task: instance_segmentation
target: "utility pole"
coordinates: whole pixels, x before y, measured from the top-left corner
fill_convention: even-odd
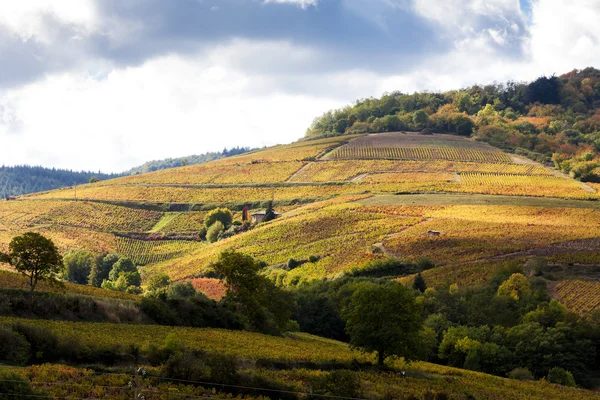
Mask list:
[[[134,388],[134,400],[145,400],[145,396],[140,393],[140,380],[139,382],[140,374],[144,376],[146,375],[146,371],[141,367],[136,367],[134,371],[134,380],[131,382],[129,382],[129,386]]]

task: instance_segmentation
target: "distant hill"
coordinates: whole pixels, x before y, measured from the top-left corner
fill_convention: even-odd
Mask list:
[[[111,179],[125,175],[134,175],[187,165],[200,164],[248,152],[254,150],[247,147],[236,147],[229,150],[225,148],[222,152],[208,152],[203,154],[184,157],[150,161],[120,174],[107,174],[99,172],[82,171],[78,172],[70,170],[50,168],[39,166],[20,166],[8,167],[4,166],[0,167],[0,199],[9,196],[15,196],[61,188],[67,186],[71,186],[75,183],[79,185],[89,183],[91,178],[95,178],[99,180]]]
[[[24,165],[22,166],[7,167],[5,166],[0,167],[0,197],[4,198],[8,196],[16,196],[29,193],[50,190],[66,186],[71,186],[75,183],[80,184],[88,183],[92,177],[102,180],[116,177],[120,174],[107,174],[84,171],[79,172],[70,170],[50,168],[46,168],[39,166],[30,166]]]
[[[513,153],[520,154],[544,163],[552,163],[561,170],[583,181],[600,182],[600,71],[591,67],[581,70],[574,70],[561,76],[541,77],[530,83],[510,82],[505,84],[477,85],[459,90],[444,92],[425,92],[410,94],[395,92],[385,94],[380,98],[358,99],[353,105],[327,112],[315,120],[306,133],[306,137],[323,137],[365,133],[404,131],[430,131],[471,137]]]
[[[229,149],[225,148],[222,152],[209,152],[198,155],[191,155],[186,157],[174,158],[168,158],[161,160],[157,160],[149,161],[137,167],[135,167],[123,173],[123,175],[135,175],[171,168],[179,167],[183,166],[200,164],[244,153],[255,150],[248,147],[237,147]]]

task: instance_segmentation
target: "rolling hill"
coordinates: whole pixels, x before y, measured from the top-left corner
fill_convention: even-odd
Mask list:
[[[298,299],[298,325],[315,334],[303,319],[315,318],[303,291],[354,279],[394,280],[411,287],[419,273],[428,288],[419,298],[426,308],[453,304],[447,313],[454,321],[435,325],[441,314],[429,314],[427,325],[441,349],[450,329],[472,329],[463,340],[481,340],[475,349],[502,349],[512,356],[495,368],[468,364],[464,357],[443,362],[451,365],[504,376],[514,368],[525,365],[542,379],[552,365],[522,359],[519,346],[529,346],[528,338],[549,340],[553,347],[534,346],[540,354],[569,354],[558,364],[574,371],[577,381],[590,388],[597,386],[591,351],[583,364],[572,360],[568,342],[591,346],[595,331],[526,324],[549,307],[564,307],[549,301],[552,296],[575,314],[557,311],[583,328],[600,310],[599,240],[600,236],[600,184],[584,183],[547,166],[472,139],[444,134],[390,132],[375,134],[359,134],[300,141],[200,164],[112,179],[79,186],[77,190],[65,189],[36,193],[0,202],[0,251],[5,251],[12,237],[32,230],[51,238],[62,252],[83,248],[97,254],[115,253],[132,259],[140,269],[145,287],[163,274],[176,281],[187,282],[217,301],[225,294],[225,285],[215,278],[213,265],[223,251],[233,249],[252,256],[266,266],[262,273]],[[50,365],[12,370],[29,377],[33,387],[59,396],[92,388],[106,398],[120,398],[124,383],[130,378],[122,368],[112,371],[110,381],[78,366],[88,357],[127,364],[138,356],[149,362],[175,346],[191,353],[190,357],[211,357],[211,350],[232,359],[253,394],[268,387],[303,397],[326,375],[348,369],[367,398],[443,398],[521,398],[525,391],[530,398],[594,398],[594,392],[557,386],[543,381],[520,381],[423,362],[407,364],[395,360],[389,372],[371,369],[371,355],[350,351],[346,344],[296,333],[284,339],[240,332],[143,324],[173,325],[147,297],[69,283],[61,289],[44,284],[36,298],[42,304],[58,300],[56,290],[69,294],[61,303],[76,309],[55,312],[57,321],[23,318],[27,308],[18,304],[0,322],[7,329],[25,325],[53,335],[59,343],[76,343],[63,357],[76,366]],[[203,240],[204,216],[215,207],[229,207],[238,222],[246,206],[252,211],[263,209],[272,200],[281,216],[210,244]],[[495,297],[498,279],[506,280],[512,271],[521,271],[537,288],[529,307],[519,311],[516,301]],[[170,362],[185,362],[172,357],[142,382],[153,393],[177,393],[181,396],[205,396],[207,388],[161,381]],[[25,285],[24,279],[8,270],[0,272],[0,283],[7,299]],[[104,307],[93,322],[71,322],[84,317],[94,307]],[[226,310],[227,303],[197,300],[212,310]],[[340,294],[331,290],[315,298],[331,302]],[[183,310],[191,304],[172,299],[171,307]],[[539,329],[513,343],[521,329]],[[487,307],[493,307],[493,318],[476,315]],[[47,376],[54,376],[65,385],[48,385]],[[319,327],[335,322],[335,310]],[[441,350],[427,358],[440,364]],[[206,317],[205,325],[228,316]],[[405,368],[407,378],[396,375]],[[44,313],[54,315],[47,304]],[[225,392],[240,390],[223,386]]]
[[[79,186],[76,201],[72,189],[54,190],[0,203],[0,248],[5,248],[12,237],[30,229],[50,236],[61,249],[86,248],[97,253],[115,252],[131,257],[150,276],[161,271],[176,279],[196,279],[204,277],[220,252],[231,247],[247,253],[268,264],[271,276],[285,286],[314,279],[338,277],[360,268],[369,261],[389,257],[409,262],[428,257],[437,267],[422,273],[430,282],[478,285],[490,278],[499,264],[515,259],[525,263],[533,257],[544,257],[549,271],[560,270],[556,298],[568,300],[575,280],[596,281],[595,266],[600,264],[595,239],[600,236],[599,184],[580,182],[525,157],[508,154],[490,145],[458,136],[399,132],[348,136],[301,141],[202,164],[125,177]],[[239,212],[245,206],[258,210],[273,197],[282,217],[211,245],[198,240],[206,210],[223,205]],[[572,306],[590,312],[597,308],[598,288],[592,284],[588,289],[591,307]],[[288,259],[300,260],[300,267],[287,268]],[[439,232],[439,236],[428,236],[429,231]]]

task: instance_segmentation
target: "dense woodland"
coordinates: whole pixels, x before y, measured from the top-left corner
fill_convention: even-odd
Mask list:
[[[113,178],[119,176],[118,174],[107,174],[81,171],[79,172],[69,170],[50,168],[46,168],[39,166],[30,166],[24,165],[11,167],[3,166],[0,167],[0,198],[5,198],[8,196],[15,196],[23,194],[49,190],[67,186],[71,186],[75,183],[80,184],[88,183],[93,178],[100,180]]]
[[[600,71],[592,67],[581,70],[576,70],[560,76],[541,77],[530,83],[509,82],[505,84],[475,85],[469,88],[441,93],[427,92],[408,94],[398,92],[386,93],[380,98],[360,99],[350,106],[328,112],[316,119],[306,133],[307,138],[350,134],[404,131],[418,131],[453,134],[472,137],[511,152],[527,156],[548,164],[553,163],[564,172],[584,181],[600,181]]]
[[[0,167],[0,198],[50,190],[73,185],[75,183],[79,185],[99,180],[111,179],[124,175],[134,175],[187,165],[199,164],[244,153],[253,150],[247,147],[237,147],[229,149],[225,148],[222,152],[210,152],[178,158],[169,158],[162,160],[150,161],[123,173],[117,174],[110,174],[68,170],[25,165],[10,167],[4,166]]]
[[[225,148],[222,152],[209,152],[198,155],[191,155],[186,157],[174,158],[169,158],[161,160],[157,160],[149,161],[124,173],[124,175],[133,175],[146,173],[170,168],[174,168],[189,165],[201,164],[223,158],[245,153],[257,149],[252,149],[248,147],[235,147],[230,149]]]

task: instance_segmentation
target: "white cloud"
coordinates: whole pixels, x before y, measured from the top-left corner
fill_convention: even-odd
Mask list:
[[[537,0],[532,4],[531,26],[526,27],[516,0],[435,1],[431,0],[371,0],[377,3],[375,15],[386,7],[412,7],[439,29],[438,34],[451,44],[445,53],[437,53],[412,66],[403,65],[403,73],[387,73],[357,68],[351,64],[325,68],[326,73],[313,66],[327,64],[328,56],[324,50],[284,40],[267,41],[238,39],[202,50],[189,57],[174,54],[153,58],[138,66],[118,68],[109,60],[92,58],[60,73],[45,76],[27,85],[0,92],[0,160],[8,165],[25,163],[68,168],[119,171],[151,159],[181,156],[239,145],[259,146],[293,141],[301,137],[313,118],[332,108],[349,104],[358,98],[380,95],[390,91],[447,90],[474,84],[533,79],[543,74],[561,73],[577,68],[600,65],[600,2],[580,0]],[[93,13],[65,11],[60,7],[58,11],[42,7],[18,10],[7,20],[7,1],[0,4],[0,25],[7,26],[22,39],[41,37],[41,27],[24,23],[49,13],[72,24],[99,30],[116,44],[129,40],[143,27],[117,20],[102,20]],[[278,0],[306,7],[318,4],[317,0]],[[364,10],[365,0],[343,0]],[[514,52],[506,50],[519,44],[523,45]]]
[[[21,0],[17,1],[0,1],[0,26],[7,28],[25,41],[33,38],[38,41],[48,43],[52,38],[52,32],[49,30],[46,18],[51,18],[66,24],[77,27],[77,29],[83,32],[88,32],[94,28],[97,15],[94,0],[63,0],[50,2],[46,0]]]
[[[423,18],[428,19],[447,29],[449,34],[453,35],[469,33],[477,30],[484,29],[480,26],[480,19],[485,18],[500,22],[507,25],[519,27],[513,21],[523,21],[524,17],[521,11],[519,0],[446,0],[442,1],[436,0],[413,0],[413,8],[415,12]]]
[[[583,68],[587,66],[594,66],[600,69],[600,2],[588,0],[538,0],[532,4],[532,19],[530,47],[530,56],[533,62],[543,68],[545,73],[561,73],[576,68]]]
[[[103,80],[96,80],[84,70],[49,76],[41,81],[10,91],[0,99],[5,122],[0,121],[0,159],[7,164],[26,163],[80,169],[120,171],[151,159],[181,156],[240,145],[259,146],[290,142],[302,136],[314,117],[331,108],[342,105],[344,101],[327,96],[294,95],[280,92],[271,83],[271,89],[260,95],[251,91],[254,77],[219,60],[219,52],[229,52],[221,49],[212,54],[202,54],[190,59],[174,55],[153,59],[140,66],[113,70]],[[17,122],[20,126],[19,131],[13,132]]]
[[[269,3],[288,4],[292,4],[297,5],[303,8],[307,8],[309,6],[316,6],[319,0],[265,0],[265,3]]]

